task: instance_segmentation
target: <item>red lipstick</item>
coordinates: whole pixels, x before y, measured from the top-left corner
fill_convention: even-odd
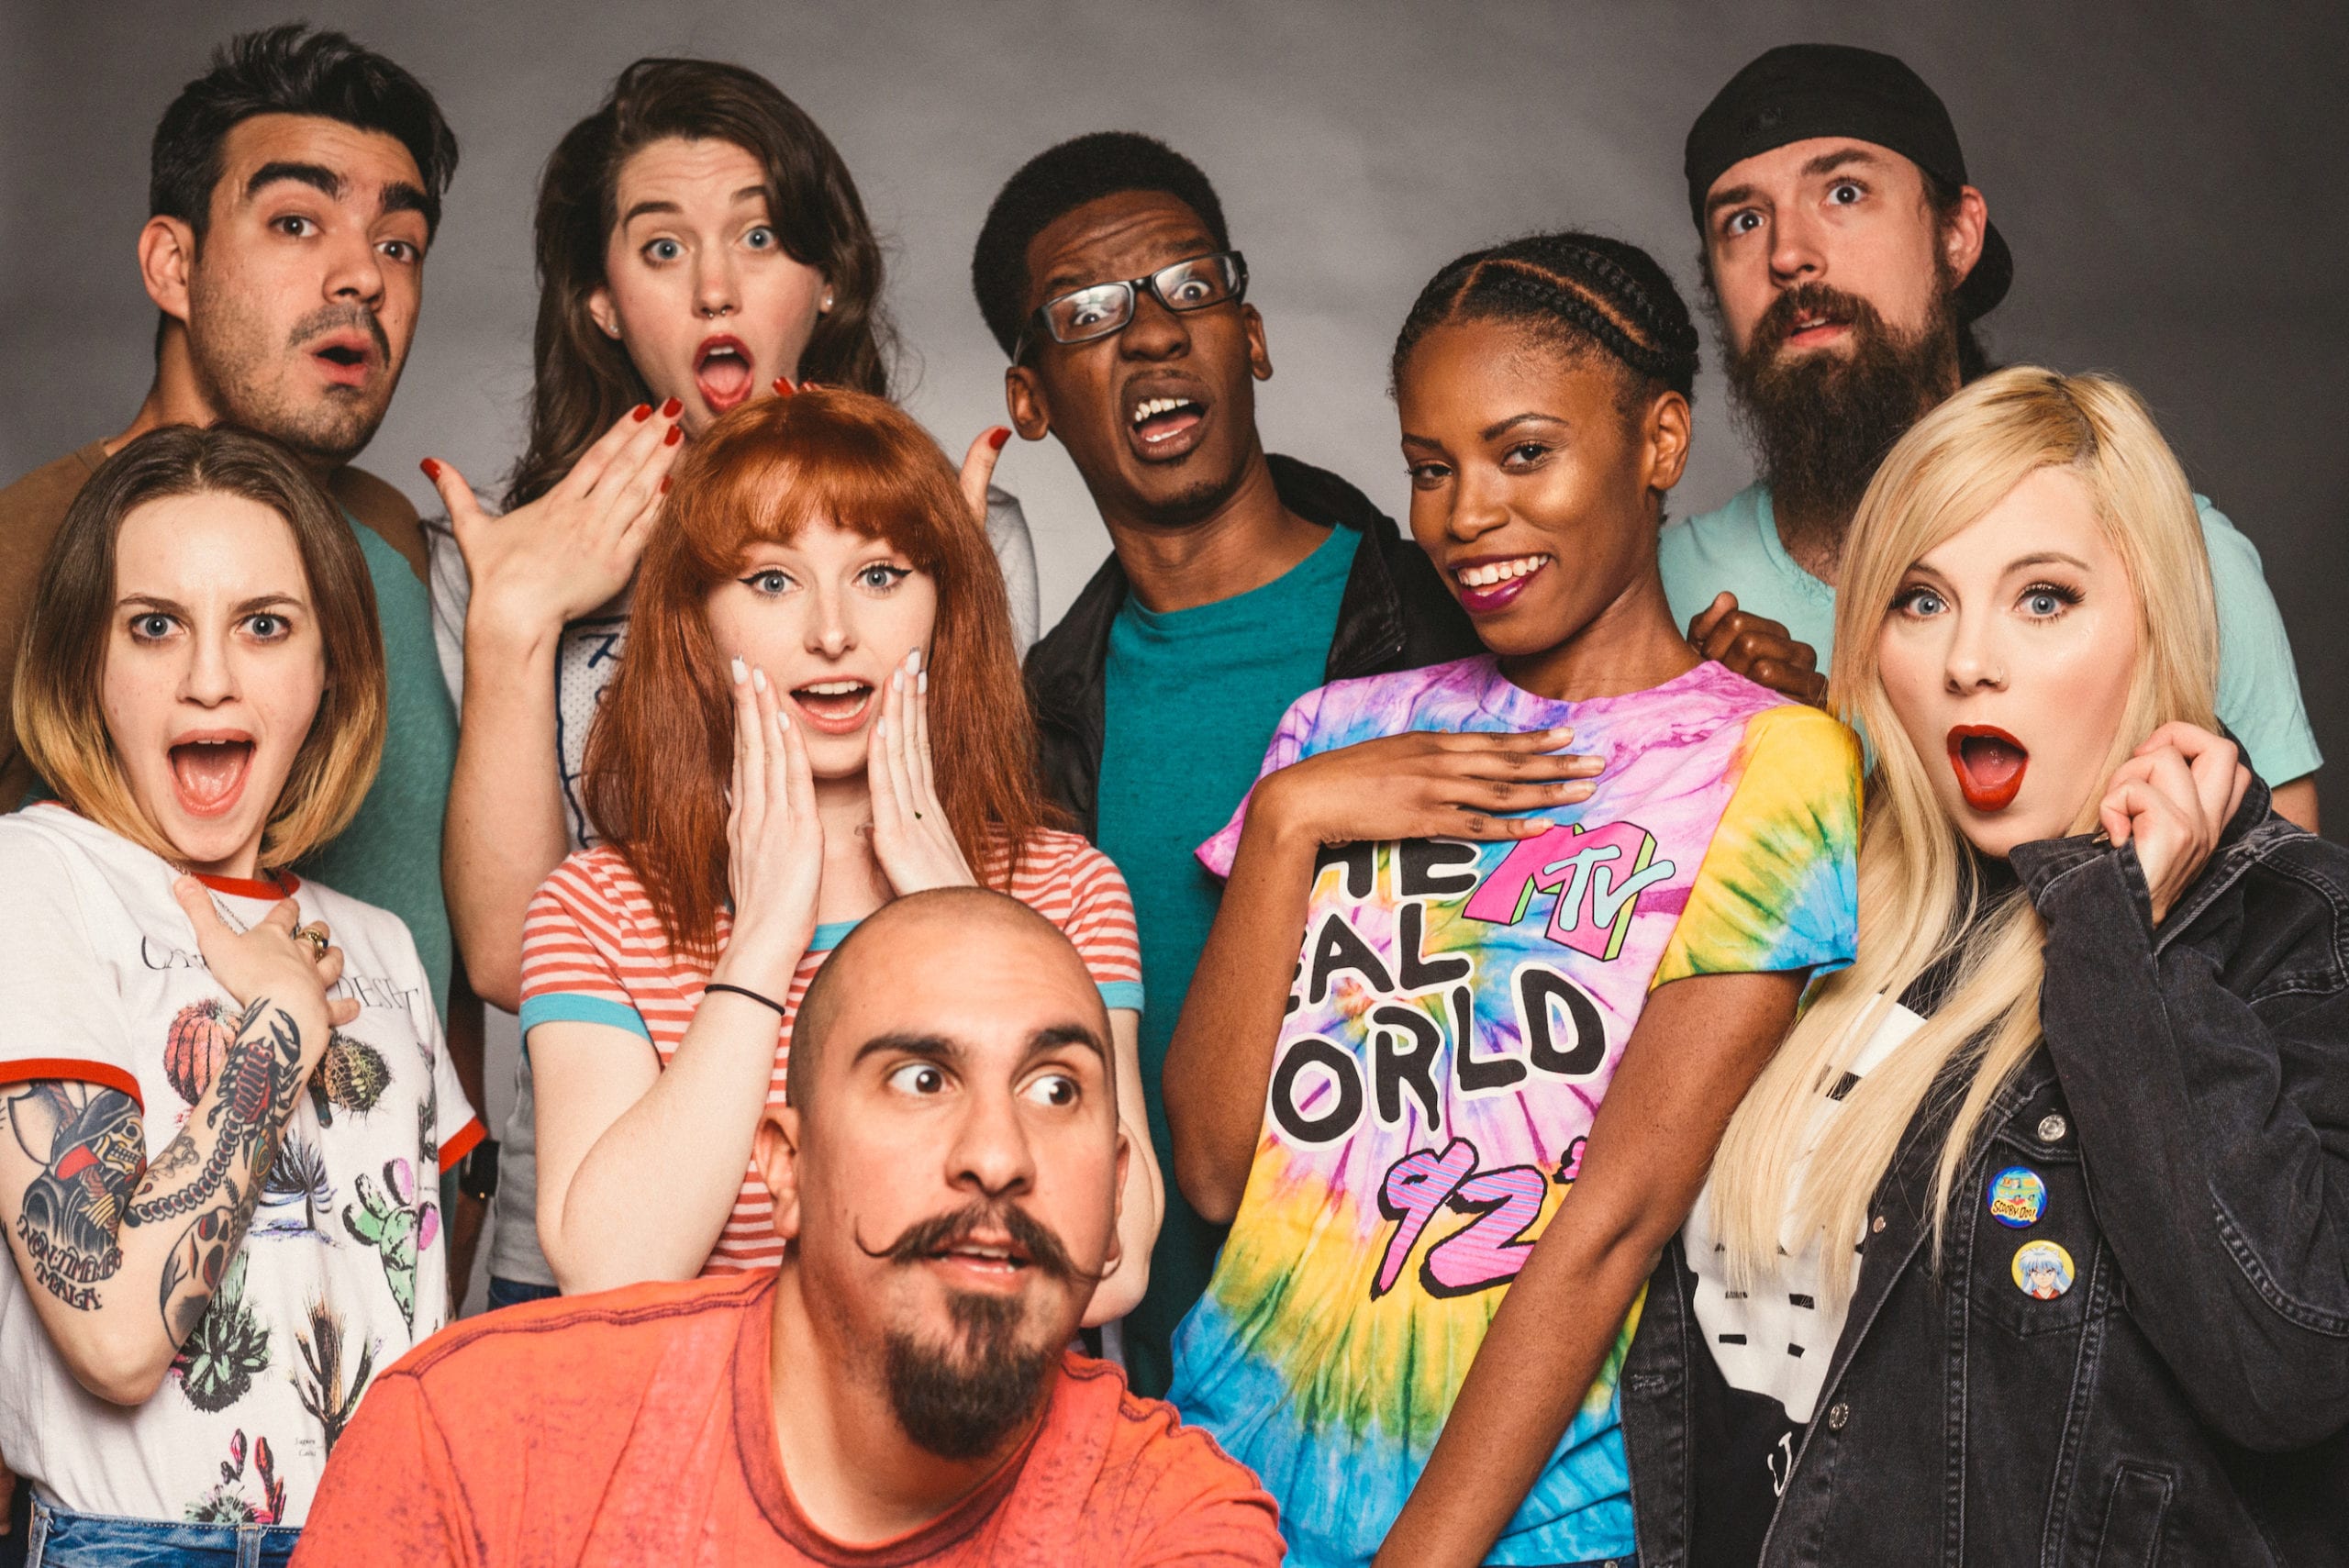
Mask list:
[[[1950,729],[1947,740],[1948,755],[1967,805],[1976,811],[1990,813],[2003,810],[2016,800],[2028,765],[2028,750],[2009,733],[1991,726],[1957,726]]]

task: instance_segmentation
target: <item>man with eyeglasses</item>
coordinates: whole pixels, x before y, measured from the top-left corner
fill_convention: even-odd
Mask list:
[[[1223,825],[1252,783],[1276,724],[1292,700],[1329,681],[1431,664],[1479,651],[1468,624],[1420,551],[1354,487],[1334,474],[1264,450],[1254,421],[1253,383],[1273,373],[1263,319],[1244,300],[1249,276],[1207,176],[1163,143],[1130,132],[1083,136],[1042,152],[1015,173],[994,202],[975,246],[972,280],[983,317],[1006,353],[1008,410],[1025,439],[1056,435],[1085,482],[1115,551],[1026,662],[1048,787],[1128,877],[1139,919],[1146,999],[1140,1037],[1144,1089],[1160,1170],[1171,1175],[1173,1154],[1159,1087],[1164,1054],[1221,890],[1192,851]],[[1136,1391],[1163,1396],[1170,1375],[1172,1330],[1204,1288],[1223,1233],[1190,1210],[1170,1181],[1146,1296],[1123,1323],[1123,1356]]]

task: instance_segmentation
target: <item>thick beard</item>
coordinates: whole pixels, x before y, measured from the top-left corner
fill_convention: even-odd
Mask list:
[[[1877,468],[1894,443],[1959,384],[1958,321],[1951,283],[1946,278],[1920,330],[1906,336],[1888,327],[1868,301],[1815,283],[1783,293],[1757,324],[1745,349],[1730,354],[1726,366],[1735,420],[1753,446],[1777,515],[1848,524]],[[1822,350],[1781,358],[1783,345],[1798,315],[1820,308],[1850,325],[1853,347],[1848,356]]]
[[[267,325],[215,297],[192,302],[185,337],[194,372],[206,398],[226,421],[268,437],[324,469],[339,468],[351,460],[370,443],[387,410],[392,380],[387,377],[380,393],[334,389],[309,402],[298,402],[267,380],[269,371],[300,352],[297,346],[340,326],[354,325],[370,333],[388,363],[390,345],[372,312],[357,306],[329,306],[303,318],[282,343],[273,343]]]
[[[926,1344],[905,1332],[892,1332],[885,1340],[885,1376],[894,1413],[905,1432],[922,1449],[949,1461],[966,1462],[990,1455],[1037,1410],[1060,1352],[1058,1345],[1023,1346],[1018,1337],[1026,1314],[1023,1301],[957,1292],[950,1296],[950,1310],[959,1333],[960,1347]]]

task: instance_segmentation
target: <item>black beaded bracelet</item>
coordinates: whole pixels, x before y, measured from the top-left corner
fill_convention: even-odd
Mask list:
[[[713,982],[705,984],[705,993],[729,993],[748,998],[773,1010],[780,1017],[788,1018],[787,1010],[783,1005],[763,995],[747,988],[729,984]]]

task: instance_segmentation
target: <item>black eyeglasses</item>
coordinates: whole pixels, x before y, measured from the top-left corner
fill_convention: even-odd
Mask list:
[[[1020,363],[1039,328],[1065,346],[1110,337],[1124,328],[1133,317],[1140,291],[1146,290],[1171,312],[1189,313],[1243,299],[1249,276],[1243,256],[1235,250],[1174,262],[1141,278],[1095,284],[1050,299],[1030,316],[1013,349],[1013,363]]]

